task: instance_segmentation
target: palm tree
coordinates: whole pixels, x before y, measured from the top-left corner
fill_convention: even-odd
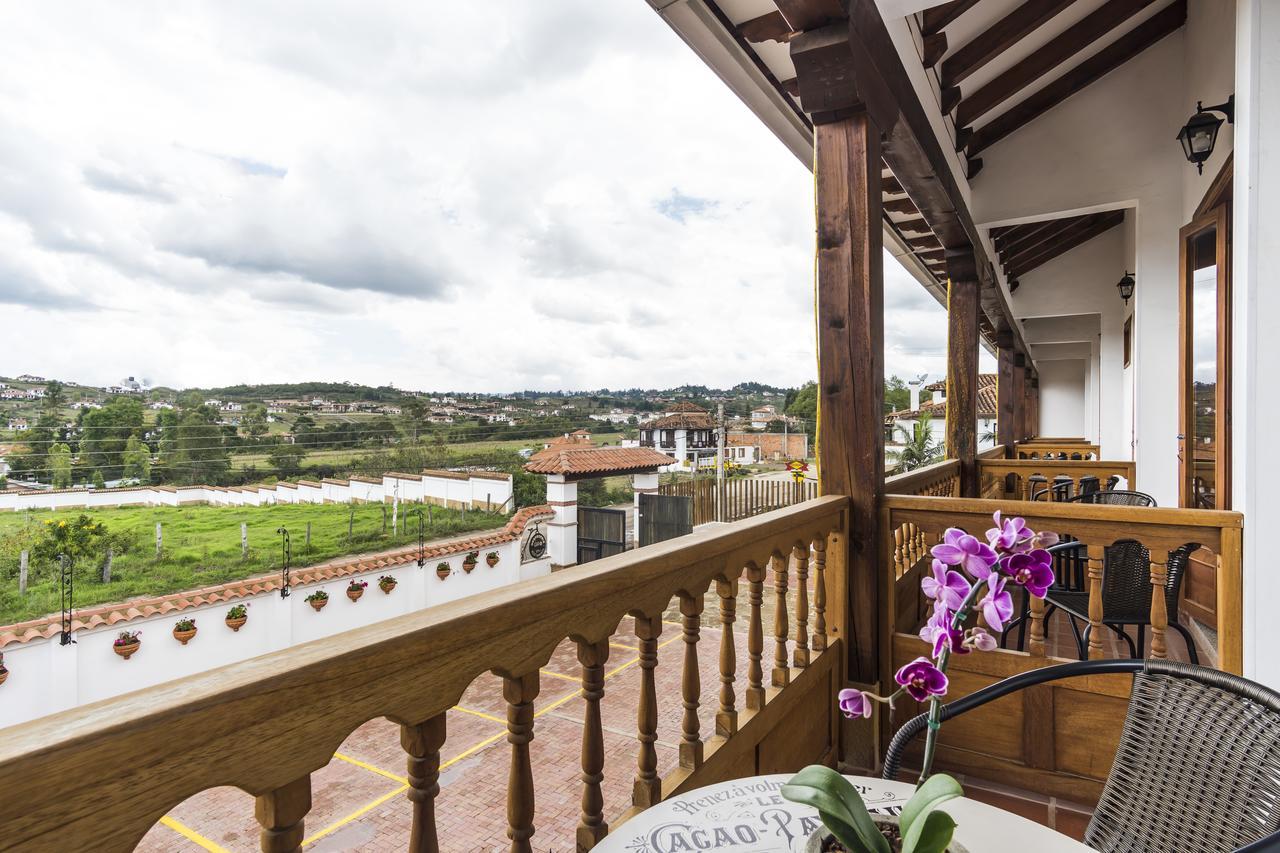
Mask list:
[[[942,459],[942,446],[932,440],[931,416],[927,413],[921,413],[910,432],[900,425],[895,428],[903,441],[902,450],[890,453],[890,458],[897,463],[899,472],[910,471],[933,463]]]

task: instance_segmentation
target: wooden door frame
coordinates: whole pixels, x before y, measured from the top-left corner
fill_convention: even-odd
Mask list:
[[[1196,217],[1179,231],[1178,321],[1179,325],[1179,421],[1179,504],[1184,507],[1193,506],[1194,492],[1194,450],[1190,443],[1194,437],[1193,350],[1192,282],[1194,274],[1194,261],[1191,255],[1193,241],[1210,228],[1215,228],[1217,336],[1215,406],[1215,509],[1229,509],[1231,493],[1230,467],[1231,451],[1231,303],[1230,205],[1224,201]]]

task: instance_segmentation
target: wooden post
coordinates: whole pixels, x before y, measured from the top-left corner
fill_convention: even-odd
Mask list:
[[[701,684],[697,652],[700,630],[700,619],[705,599],[700,595],[682,595],[680,601],[684,650],[681,684],[683,714],[682,721],[682,738],[679,748],[679,760],[682,767],[693,769],[700,767],[703,761],[703,744],[701,739],[698,712],[700,702]]]
[[[304,834],[304,819],[311,807],[311,776],[306,775],[282,787],[255,798],[255,816],[260,826],[260,846],[263,853],[290,853],[300,850]]]
[[[737,717],[735,688],[736,672],[736,652],[733,627],[736,611],[737,581],[733,580],[718,579],[716,584],[720,602],[720,614],[722,630],[719,662],[721,687],[719,696],[720,706],[716,716],[716,735],[727,737],[737,732]]]
[[[113,548],[108,547],[106,553],[105,560],[102,568],[101,579],[101,583],[108,584],[111,582],[111,577],[113,562]]]
[[[162,523],[157,522],[155,528],[155,541],[156,545],[155,550],[155,555],[158,560],[161,557],[163,544]]]
[[[603,668],[609,657],[609,644],[607,640],[591,644],[579,641],[577,645],[578,658],[582,668],[582,692],[585,702],[581,754],[582,779],[581,817],[576,833],[576,844],[578,852],[590,850],[609,833],[603,814],[604,801],[601,786],[604,776],[604,748],[600,704],[604,691],[604,679]]]
[[[1029,379],[1029,403],[1027,413],[1027,421],[1026,428],[1029,438],[1036,438],[1040,433],[1040,397],[1038,373],[1033,373]]]
[[[638,655],[641,672],[640,698],[637,713],[637,737],[640,745],[637,761],[637,772],[633,788],[633,805],[643,808],[647,808],[661,801],[661,780],[657,772],[657,758],[656,749],[658,712],[655,679],[655,670],[657,663],[657,641],[662,629],[662,620],[660,614],[653,617],[635,616],[635,630],[639,642]]]
[[[771,677],[771,684],[776,687],[785,687],[789,682],[789,663],[787,647],[789,626],[787,605],[789,581],[788,575],[789,557],[776,554],[771,557],[771,566],[775,580],[774,622],[775,647],[774,664]]]
[[[814,652],[821,652],[827,650],[826,602],[827,598],[826,581],[826,543],[825,538],[820,537],[812,543],[815,576],[814,589],[814,616],[812,646]]]
[[[1015,353],[1012,389],[1014,407],[1013,428],[1014,436],[1016,441],[1022,441],[1026,439],[1025,422],[1025,395],[1026,361],[1023,355]]]
[[[408,798],[412,804],[413,816],[409,846],[410,853],[438,853],[439,849],[434,803],[439,791],[440,750],[446,738],[446,715],[442,713],[420,724],[401,726],[401,743],[407,755]]]
[[[309,552],[311,549],[311,536],[312,522],[308,521],[306,524],[304,545],[305,543],[305,549]]]
[[[1150,580],[1152,591],[1150,611],[1151,633],[1151,649],[1150,658],[1163,659],[1167,658],[1167,648],[1166,635],[1168,624],[1168,617],[1165,593],[1167,574],[1167,564],[1165,560],[1157,559],[1157,555],[1153,554],[1150,560]],[[1145,654],[1145,650],[1138,649],[1140,657]]]
[[[864,111],[815,126],[818,265],[818,333],[821,442],[817,450],[822,494],[846,494],[852,499],[846,529],[839,532],[847,540],[847,566],[831,564],[828,569],[847,574],[846,599],[838,605],[848,610],[848,678],[865,683],[878,682],[884,574],[879,559],[879,507],[883,492],[884,462],[883,404],[883,299],[880,131]]]
[[[948,296],[948,364],[946,398],[946,457],[958,459],[960,465],[959,476],[960,496],[968,498],[978,497],[977,448],[979,316],[979,281],[972,249],[946,252],[949,279]]]
[[[748,592],[748,637],[747,641],[748,655],[747,686],[745,694],[745,705],[748,710],[761,710],[765,703],[765,691],[763,685],[763,629],[762,618],[764,569],[753,565],[747,568]]]
[[[25,595],[28,581],[29,561],[29,553],[26,549],[20,552],[19,581],[19,595]]]
[[[793,653],[793,666],[798,669],[806,667],[810,664],[809,633],[809,608],[808,585],[809,550],[807,546],[794,546],[792,554],[796,567],[797,596],[795,608],[795,637]]]
[[[241,538],[242,560],[247,560],[249,553],[248,544],[247,523],[242,522],[240,526]]]
[[[508,740],[511,750],[507,797],[508,835],[511,853],[533,853],[530,840],[534,833],[534,787],[529,746],[534,734],[534,702],[540,690],[539,671],[518,677],[503,677],[503,694],[507,704],[507,718]]]
[[[1035,426],[1033,409],[1034,405],[1034,387],[1037,381],[1032,365],[1027,363],[1024,369],[1022,409],[1020,424],[1022,436],[1022,440],[1028,440],[1035,436],[1037,431]]]
[[[1089,591],[1088,608],[1090,627],[1088,650],[1088,659],[1100,659],[1104,657],[1102,642],[1103,620],[1104,613],[1102,597],[1102,583],[1105,552],[1101,545],[1087,545]]]

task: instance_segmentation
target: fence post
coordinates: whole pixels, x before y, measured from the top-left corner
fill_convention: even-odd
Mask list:
[[[242,560],[248,560],[248,546],[247,523],[242,522],[240,526],[241,540]]]
[[[398,535],[398,494],[393,496],[392,523],[392,531],[393,537]]]
[[[158,560],[161,557],[163,544],[162,523],[158,522],[156,524],[156,550],[155,555]]]
[[[306,525],[305,540],[305,548],[310,552],[311,544],[311,534],[312,522],[308,521]]]
[[[106,558],[102,570],[101,579],[104,584],[110,583],[113,559],[113,549],[108,546],[106,553]]]
[[[23,550],[20,554],[19,581],[19,591],[20,595],[24,595],[26,591],[28,576],[29,554],[28,550]]]

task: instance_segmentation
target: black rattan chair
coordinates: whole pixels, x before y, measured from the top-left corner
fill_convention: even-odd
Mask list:
[[[1127,506],[1152,507],[1157,505],[1155,500],[1151,495],[1136,491],[1110,489],[1077,495],[1068,499],[1068,502]]]
[[[1268,850],[1280,825],[1280,693],[1234,675],[1188,664],[1162,660],[1095,660],[1040,668],[1008,678],[942,706],[941,717],[944,721],[1019,690],[1064,678],[1110,673],[1133,673],[1133,685],[1121,738],[1104,790],[1085,834],[1085,844],[1104,853],[1162,853],[1196,851]],[[893,737],[884,760],[883,779],[895,779],[907,744],[927,727],[927,714],[910,719]]]
[[[1151,592],[1149,551],[1137,541],[1121,540],[1105,548],[1102,584],[1103,624],[1123,637],[1129,648],[1131,657],[1138,657],[1145,650],[1145,631],[1150,622]],[[1197,543],[1189,543],[1169,552],[1166,567],[1165,600],[1169,626],[1183,637],[1191,663],[1198,663],[1198,654],[1189,630],[1180,621],[1178,614],[1178,596],[1191,554],[1201,546]],[[1045,624],[1056,608],[1063,610],[1067,615],[1076,640],[1079,657],[1084,661],[1092,625],[1087,624],[1082,635],[1077,619],[1089,622],[1087,589],[1073,589],[1055,585],[1045,594]],[[1069,561],[1082,566],[1084,542],[1073,541],[1054,546],[1050,550],[1055,556],[1055,567]],[[1137,642],[1123,629],[1131,625],[1137,627]]]

